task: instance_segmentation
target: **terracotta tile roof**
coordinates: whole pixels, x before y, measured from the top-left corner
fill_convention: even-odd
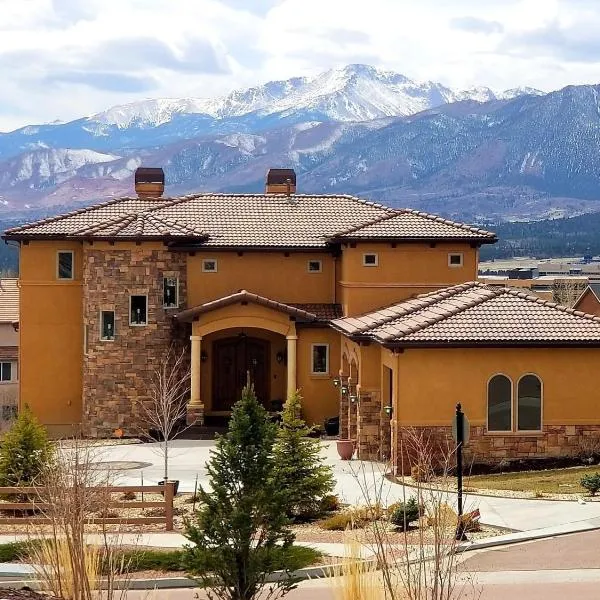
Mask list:
[[[288,303],[289,306],[299,308],[307,312],[315,315],[319,321],[328,321],[343,317],[343,312],[341,304],[317,303],[312,303],[308,304],[300,303]]]
[[[19,296],[18,279],[0,279],[0,322],[18,322],[19,318]]]
[[[517,289],[492,287],[476,282],[470,282],[419,296],[415,298],[359,317],[332,320],[332,326],[346,335],[366,338],[390,346],[497,344],[502,345],[537,344],[600,345],[600,318],[567,308]]]
[[[468,225],[451,221],[435,215],[410,209],[401,209],[381,216],[368,223],[354,227],[339,233],[334,237],[349,239],[396,239],[400,238],[413,239],[470,239],[487,239],[494,242],[496,238],[494,233]]]
[[[16,361],[18,358],[18,348],[15,346],[0,346],[0,360],[5,361]]]
[[[349,236],[368,239],[379,238],[408,239],[467,239],[488,243],[496,240],[494,234],[414,211],[398,211],[354,197],[342,195],[212,194],[197,194],[177,198],[153,199],[123,198],[61,216],[14,228],[5,232],[5,237],[12,239],[50,237],[127,239],[131,238],[192,239],[197,243],[212,247],[325,247],[330,241],[341,242]]]
[[[222,307],[240,303],[256,303],[288,314],[304,322],[313,322],[329,320],[322,315],[333,314],[338,317],[341,310],[340,305],[317,304],[287,304],[280,302],[255,294],[249,292],[244,289],[238,292],[182,311],[174,315],[174,319],[181,322],[190,322],[200,315]]]

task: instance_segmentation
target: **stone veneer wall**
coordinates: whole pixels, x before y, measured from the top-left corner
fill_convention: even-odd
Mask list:
[[[189,347],[189,326],[173,324],[171,317],[176,309],[163,309],[163,277],[179,277],[179,307],[185,307],[187,298],[186,273],[186,255],[167,250],[149,249],[141,245],[129,250],[116,249],[98,250],[91,246],[84,248],[83,299],[84,305],[84,323],[87,327],[87,349],[83,367],[83,432],[92,437],[111,435],[116,428],[121,428],[126,435],[135,435],[144,425],[140,417],[140,403],[148,399],[149,385],[154,369],[173,341],[178,348]],[[148,295],[148,326],[129,326],[129,298],[131,294]],[[100,314],[102,310],[115,310],[115,341],[100,341]]]
[[[360,460],[382,460],[380,431],[381,421],[381,403],[379,391],[361,391],[360,397],[357,408],[357,455]]]
[[[528,459],[571,456],[600,445],[600,425],[547,425],[540,434],[495,433],[486,435],[484,426],[472,426],[469,444],[465,444],[465,466],[470,463],[487,464],[497,464],[503,460]],[[401,472],[403,467],[406,474],[410,474],[410,466],[415,464],[417,460],[408,438],[417,434],[438,457],[455,446],[451,436],[451,427],[411,427],[406,429],[403,437],[402,427],[397,430],[394,461],[397,474]],[[407,430],[414,432],[407,435]]]

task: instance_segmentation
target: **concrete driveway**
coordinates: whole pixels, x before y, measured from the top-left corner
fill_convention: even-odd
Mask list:
[[[525,500],[478,496],[466,496],[467,509],[479,508],[484,523],[520,531],[561,526],[567,531],[596,527],[600,527],[600,502],[587,502],[583,504],[571,501]],[[359,461],[341,461],[338,457],[334,442],[325,442],[323,452],[324,461],[333,468],[336,484],[336,491],[343,501],[353,504],[364,504],[365,490],[372,499],[379,498],[384,505],[414,495],[414,489],[389,482],[384,477],[384,466],[378,463]],[[100,447],[96,454],[96,461],[121,468],[113,471],[117,485],[139,485],[143,478],[144,484],[154,484],[163,479],[162,457],[159,443],[146,444],[131,444]],[[169,476],[180,481],[180,491],[192,492],[197,478],[199,485],[208,486],[206,464],[215,442],[211,440],[176,440],[171,442]],[[455,494],[449,494],[448,502],[455,503]]]

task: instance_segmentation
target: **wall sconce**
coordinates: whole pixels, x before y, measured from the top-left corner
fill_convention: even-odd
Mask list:
[[[340,378],[336,377],[333,379],[333,383],[334,387],[339,388],[341,384]]]
[[[200,356],[201,362],[205,363],[208,359],[208,355],[206,351],[202,350]]]
[[[385,407],[384,405],[384,410],[387,415],[391,420],[393,412],[393,407],[390,405],[386,405]]]
[[[356,403],[358,400],[358,396],[355,394],[353,394],[349,396],[349,399],[351,403]]]
[[[347,395],[349,390],[347,385],[345,384],[344,383],[341,387],[341,392],[343,396]]]
[[[276,354],[276,362],[279,364],[283,363],[285,359],[285,353],[282,351],[278,351]]]

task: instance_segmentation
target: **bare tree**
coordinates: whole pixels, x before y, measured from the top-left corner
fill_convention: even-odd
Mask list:
[[[172,344],[157,366],[152,375],[150,387],[150,398],[141,405],[141,417],[148,429],[154,430],[158,434],[164,463],[164,480],[168,481],[169,442],[176,438],[187,426],[182,427],[187,415],[187,409],[190,373],[185,348],[179,351]]]
[[[570,308],[573,307],[576,302],[587,287],[587,280],[575,278],[567,278],[563,279],[555,279],[553,286],[553,296],[552,300],[557,303]]]

